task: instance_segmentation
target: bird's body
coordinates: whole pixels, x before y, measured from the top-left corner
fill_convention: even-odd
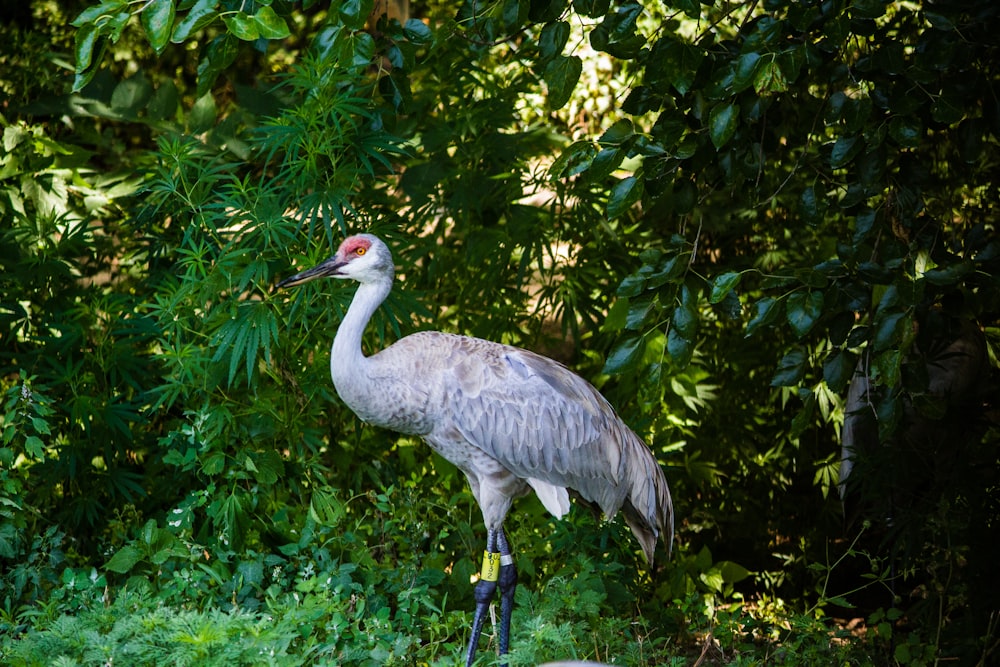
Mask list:
[[[488,530],[488,552],[501,553],[509,577],[516,578],[502,525],[513,500],[533,489],[548,511],[560,518],[569,510],[569,490],[600,508],[609,519],[621,509],[650,562],[659,536],[664,535],[669,550],[673,529],[673,510],[667,482],[652,453],[622,421],[594,387],[557,362],[525,350],[485,340],[437,332],[415,333],[366,358],[360,342],[367,322],[391,290],[394,269],[388,248],[374,236],[363,234],[345,239],[335,257],[280,284],[295,285],[324,275],[358,280],[360,286],[336,335],[331,350],[331,375],[339,396],[364,422],[419,437],[466,474]],[[467,661],[472,664],[479,627],[475,627]],[[478,603],[476,625],[481,627],[484,606]],[[505,592],[505,622],[509,625],[509,606]],[[503,593],[505,571],[498,572]],[[501,653],[507,649],[502,631]],[[497,585],[494,577],[489,598]],[[510,605],[514,586],[510,582]]]

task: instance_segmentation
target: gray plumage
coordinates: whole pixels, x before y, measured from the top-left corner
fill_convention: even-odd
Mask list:
[[[340,398],[365,422],[421,438],[466,474],[489,530],[499,530],[513,500],[533,489],[549,512],[560,518],[569,510],[569,489],[600,508],[608,520],[622,510],[648,561],[652,562],[658,537],[663,536],[669,552],[673,533],[673,508],[667,482],[653,454],[623,422],[593,386],[557,362],[525,350],[480,339],[437,332],[421,332],[403,338],[372,356],[364,357],[361,347],[362,334],[371,316],[392,289],[393,265],[389,250],[379,238],[364,233],[344,240],[334,258],[282,282],[281,286],[297,285],[317,277],[353,278],[360,284],[331,349],[331,375]]]

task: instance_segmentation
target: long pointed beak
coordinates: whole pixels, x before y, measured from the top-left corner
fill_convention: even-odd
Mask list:
[[[346,264],[336,256],[330,258],[314,267],[285,279],[278,283],[277,288],[282,288],[296,286],[315,279],[328,276],[335,277],[339,275],[339,269]]]

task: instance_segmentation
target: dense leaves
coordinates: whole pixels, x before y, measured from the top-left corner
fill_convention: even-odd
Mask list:
[[[675,558],[650,574],[619,524],[597,524],[580,511],[567,523],[548,523],[535,501],[521,501],[512,530],[525,582],[519,602],[526,610],[512,663],[531,664],[607,645],[636,664],[668,664],[692,623],[739,653],[755,642],[783,641],[793,664],[845,662],[830,652],[825,615],[851,613],[869,622],[867,655],[902,664],[995,659],[997,524],[996,324],[1000,306],[1000,240],[997,236],[1000,9],[992,2],[507,2],[411,3],[408,13],[382,15],[381,3],[104,2],[31,4],[35,15],[12,14],[0,60],[35,76],[1,73],[3,149],[0,153],[0,379],[3,391],[0,454],[0,658],[30,661],[51,647],[73,661],[73,636],[100,627],[105,585],[117,617],[105,662],[135,650],[138,624],[162,629],[141,647],[150,664],[172,654],[184,625],[217,628],[219,642],[193,631],[184,651],[226,649],[233,664],[266,650],[282,665],[318,658],[349,664],[447,660],[459,650],[481,524],[462,476],[419,444],[364,427],[338,403],[328,379],[326,349],[351,292],[313,283],[290,295],[271,291],[277,279],[327,256],[345,233],[367,228],[385,236],[395,252],[400,281],[365,343],[373,350],[414,329],[434,327],[524,345],[562,359],[597,384],[664,463],[679,510]],[[183,601],[186,615],[162,619],[157,604]],[[296,628],[321,623],[335,631],[321,641]],[[959,377],[944,376],[957,357],[975,359]],[[787,633],[778,609],[800,609]]]

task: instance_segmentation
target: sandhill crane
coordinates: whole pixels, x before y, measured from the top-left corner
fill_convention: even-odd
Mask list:
[[[650,563],[660,534],[664,534],[669,554],[673,533],[673,509],[667,482],[654,456],[593,386],[555,361],[522,349],[474,338],[437,332],[415,332],[368,358],[362,352],[362,335],[372,315],[391,291],[395,270],[389,248],[373,234],[359,234],[345,239],[334,256],[315,267],[281,281],[279,287],[295,286],[320,277],[351,278],[360,284],[333,341],[330,365],[333,382],[341,399],[365,422],[406,434],[421,436],[431,447],[465,473],[484,519],[488,537],[480,578],[474,590],[476,607],[465,665],[472,665],[487,611],[499,586],[501,599],[499,654],[507,654],[517,575],[503,523],[513,500],[533,489],[547,510],[560,519],[569,509],[569,490],[601,509],[609,520],[621,509]]]

